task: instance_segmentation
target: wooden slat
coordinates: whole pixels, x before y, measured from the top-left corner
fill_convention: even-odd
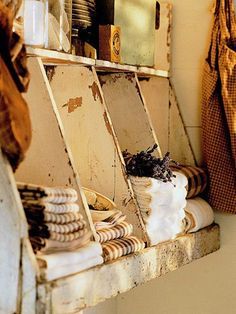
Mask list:
[[[21,249],[21,238],[27,235],[27,227],[22,205],[16,187],[12,169],[0,151],[0,176],[1,180],[0,197],[0,313],[9,314],[16,313],[20,305],[21,287],[21,275],[20,271]]]
[[[83,185],[99,192],[114,200],[118,207],[127,215],[127,219],[134,225],[136,235],[146,240],[144,225],[141,216],[134,200],[133,194],[129,183],[126,178],[123,159],[104,100],[96,72],[84,67],[76,67],[70,68],[63,66],[59,66],[54,69],[54,74],[51,79],[51,86],[65,130],[65,135],[73,154],[73,157]],[[63,88],[60,87],[63,81]]]
[[[78,192],[80,209],[85,219],[89,224],[95,236],[95,231],[91,219],[90,213],[84,195],[81,191],[80,182],[68,144],[65,141],[64,131],[51,90],[42,62],[39,58],[31,58],[28,63],[32,76],[29,90],[26,95],[26,99],[29,106],[31,116],[33,131],[32,143],[28,152],[26,158],[20,166],[16,173],[16,180],[49,186],[66,186],[75,188]]]
[[[173,159],[180,163],[188,165],[195,165],[196,163],[195,157],[192,149],[188,135],[186,131],[182,117],[179,108],[176,96],[173,88],[170,83],[170,98],[169,121],[169,150]]]
[[[30,242],[28,238],[24,238],[22,241],[22,260],[21,264],[22,276],[22,281],[21,306],[21,314],[34,314],[36,311],[36,276],[38,272],[38,267]]]
[[[96,304],[133,288],[150,280],[175,270],[191,262],[219,249],[220,244],[219,237],[219,229],[218,225],[213,225],[193,234],[189,234],[178,238],[172,241],[163,243],[145,250],[141,252],[121,258],[116,261],[105,264],[66,278],[39,285],[38,295],[40,299],[41,293],[46,294],[46,308],[51,304],[50,314],[76,314],[81,309],[96,305]]]
[[[153,146],[158,141],[151,126],[151,122],[149,117],[148,110],[144,102],[143,96],[142,96],[137,77],[133,74],[122,74],[117,74],[99,75],[100,80],[105,99],[112,121],[120,146],[122,151],[127,149],[131,153],[135,153],[137,152]],[[161,155],[160,150],[159,153]]]
[[[155,69],[159,69],[160,70],[169,72],[170,71],[171,47],[171,35],[172,13],[172,4],[169,3],[161,0],[159,0],[160,8],[160,26],[158,30],[155,30],[155,44],[154,65]]]
[[[150,114],[150,118],[155,132],[156,133],[161,150],[164,153],[168,151],[168,135],[169,129],[168,125],[169,109],[169,80],[165,78],[161,78],[153,77],[155,78],[144,79],[140,79],[140,84],[144,97],[146,101],[146,105]]]
[[[95,65],[95,60],[90,58],[78,56],[61,52],[50,50],[38,48],[27,47],[27,52],[28,56],[36,56],[42,58],[44,64],[52,65],[59,64],[64,64],[71,65],[75,64],[90,65]]]

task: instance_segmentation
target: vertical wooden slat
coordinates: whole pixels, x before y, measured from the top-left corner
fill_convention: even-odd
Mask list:
[[[56,66],[51,81],[51,86],[65,130],[65,135],[73,154],[77,170],[79,173],[83,186],[91,188],[105,195],[114,200],[118,207],[127,215],[127,219],[134,225],[135,230],[135,234],[144,239],[146,239],[143,222],[137,206],[135,202],[130,184],[127,180],[124,168],[124,163],[108,112],[107,111],[98,79],[95,71],[88,68],[77,66],[70,68],[63,66]],[[63,81],[63,88],[60,87]]]
[[[128,149],[129,152],[134,153],[151,147],[158,142],[150,120],[149,114],[141,92],[138,80],[135,74],[128,74],[121,73],[115,74],[99,75],[100,80],[105,99],[117,137],[122,151]],[[161,151],[159,150],[158,154],[161,155]]]
[[[171,39],[171,34],[172,12],[172,4],[159,0],[160,8],[160,24],[159,29],[155,29],[155,42],[154,63],[154,67],[157,69],[161,70],[170,71],[171,51],[170,47]]]
[[[196,163],[195,157],[187,134],[181,114],[179,108],[176,96],[173,88],[170,83],[170,98],[169,121],[169,150],[173,159],[180,163],[188,165],[195,165]]]
[[[161,150],[164,154],[168,149],[168,130],[169,102],[169,80],[166,78],[156,77],[151,78],[139,78],[141,89],[143,93],[150,116],[155,133],[156,133]]]
[[[77,190],[79,198],[78,201],[81,212],[89,224],[94,236],[96,235],[92,222],[87,203],[84,195],[81,189],[79,178],[74,164],[70,150],[65,140],[64,131],[51,90],[42,62],[39,58],[30,58],[28,62],[29,68],[32,75],[29,90],[26,95],[26,99],[29,106],[31,116],[33,131],[32,143],[28,152],[26,158],[20,166],[16,173],[16,180],[49,186],[65,186],[72,187]]]
[[[19,299],[21,295],[21,274],[20,270],[21,248],[21,238],[25,236],[27,228],[21,202],[17,191],[13,174],[10,165],[0,151],[0,176],[1,180],[0,197],[0,313],[8,314],[16,313],[21,300]]]
[[[37,287],[36,280],[36,276],[37,266],[35,258],[29,239],[25,238],[24,238],[22,242],[22,260],[21,264],[22,274],[22,282],[21,305],[21,314],[32,314],[36,313],[36,291]]]

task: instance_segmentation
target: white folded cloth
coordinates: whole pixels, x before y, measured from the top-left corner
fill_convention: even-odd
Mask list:
[[[40,266],[49,269],[60,267],[70,266],[75,264],[79,264],[83,263],[92,258],[103,255],[102,254],[102,248],[100,243],[96,242],[90,242],[89,244],[75,251],[67,252],[62,252],[50,254],[46,255],[47,254],[38,254],[37,256]]]
[[[103,263],[104,261],[103,257],[101,256],[97,256],[90,259],[84,261],[80,263],[73,264],[68,266],[69,265],[64,266],[56,267],[48,269],[42,269],[41,274],[41,275],[45,280],[49,281],[57,279],[62,277],[71,275],[82,271],[87,270],[92,267],[94,267]]]
[[[174,238],[183,231],[183,227],[182,220],[184,219],[185,215],[184,209],[186,205],[186,198],[187,192],[185,187],[187,184],[187,179],[183,174],[175,172],[174,173],[176,177],[172,178],[172,182],[164,182],[151,178],[130,177],[138,204],[146,226],[147,233],[150,239],[151,245],[155,245],[161,242],[169,240]]]
[[[193,220],[193,226],[190,226],[190,228],[187,232],[195,232],[207,226],[208,226],[214,222],[214,214],[213,210],[209,204],[206,201],[199,197],[195,197],[195,198],[187,200],[187,204],[185,210],[188,213],[192,216]]]
[[[70,42],[66,34],[62,28],[61,28],[59,23],[55,17],[51,14],[49,12],[48,17],[48,48],[50,49],[63,50],[67,53],[70,49]]]

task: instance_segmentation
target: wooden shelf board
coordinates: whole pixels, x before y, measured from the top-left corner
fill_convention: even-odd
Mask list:
[[[37,48],[27,47],[27,55],[30,56],[34,56],[42,58],[43,63],[49,65],[55,65],[62,64],[67,65],[74,64],[88,66],[94,66],[95,64],[95,60],[90,58],[83,57],[56,51],[39,48]]]
[[[28,56],[34,56],[42,58],[43,63],[49,65],[55,65],[62,64],[66,65],[73,64],[88,66],[95,66],[98,71],[113,72],[134,72],[141,76],[147,77],[152,76],[169,77],[169,72],[167,71],[159,70],[152,68],[141,66],[137,66],[122,64],[115,63],[107,61],[101,60],[96,60],[89,58],[74,55],[56,51],[39,48],[27,47],[27,52]]]
[[[187,264],[219,249],[220,245],[220,230],[218,225],[214,224],[195,233],[186,235],[179,237],[174,240],[160,244],[137,253],[123,257],[115,261],[92,268],[86,271],[50,282],[38,284],[38,304],[39,308],[46,312],[61,314],[64,313],[78,313],[78,311],[88,307],[94,306],[99,303],[142,284],[175,270]]]

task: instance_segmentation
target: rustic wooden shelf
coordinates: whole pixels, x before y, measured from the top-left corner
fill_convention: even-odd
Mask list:
[[[38,309],[43,313],[55,313],[59,314],[70,313],[77,313],[81,310],[99,303],[147,282],[152,279],[159,277],[167,273],[175,270],[191,262],[209,254],[219,249],[220,245],[220,230],[218,225],[214,224],[195,233],[182,236],[172,241],[166,242],[139,252],[119,259],[113,262],[108,263],[74,275],[38,285]]]
[[[79,65],[80,64],[84,66],[89,66],[95,65],[95,60],[90,58],[83,57],[56,51],[38,48],[27,47],[27,52],[28,56],[40,57],[42,60],[44,64],[51,65],[56,65],[61,64],[68,65],[75,64]]]
[[[169,72],[167,71],[159,70],[152,68],[141,66],[136,66],[123,64],[119,64],[107,61],[101,60],[97,60],[89,58],[83,57],[51,50],[44,49],[38,48],[27,47],[27,55],[32,56],[40,57],[44,64],[51,65],[56,65],[61,64],[67,65],[74,64],[86,66],[95,66],[96,70],[100,71],[111,72],[134,72],[141,76],[150,76],[169,77]]]

